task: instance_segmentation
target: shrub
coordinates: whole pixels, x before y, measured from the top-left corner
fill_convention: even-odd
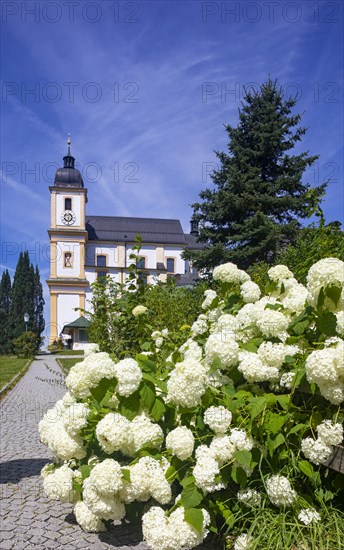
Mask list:
[[[41,343],[41,339],[37,335],[37,334],[31,331],[28,331],[23,333],[17,338],[13,340],[14,352],[17,357],[28,358],[34,357],[38,351]]]
[[[288,246],[280,251],[276,258],[275,265],[282,264],[288,265],[291,270],[300,283],[305,284],[308,271],[313,264],[317,261],[327,257],[332,257],[340,259],[344,258],[344,234],[338,222],[334,222],[327,225],[311,225],[301,229],[295,244]],[[260,287],[263,290],[269,282],[268,271],[271,266],[265,262],[257,262],[248,271],[253,279]]]
[[[43,468],[44,489],[51,498],[75,503],[75,517],[85,531],[103,531],[115,520],[142,518],[144,538],[153,550],[194,548],[206,537],[209,530],[217,537],[216,548],[226,541],[228,548],[241,549],[334,548],[335,541],[343,541],[343,475],[328,469],[326,465],[343,438],[344,368],[343,357],[344,311],[344,262],[329,257],[312,266],[308,274],[306,287],[298,283],[287,266],[276,266],[269,270],[270,284],[266,295],[260,298],[260,291],[245,272],[230,263],[216,268],[213,273],[219,292],[206,290],[200,314],[191,327],[177,334],[154,330],[137,355],[114,363],[105,352],[86,354],[85,359],[71,368],[66,380],[69,391],[41,421],[39,427],[41,439],[54,453],[57,462]],[[146,310],[140,309],[137,313],[137,332],[144,331]],[[279,537],[275,527],[267,537],[266,526],[282,525]],[[330,534],[325,541],[327,527]]]

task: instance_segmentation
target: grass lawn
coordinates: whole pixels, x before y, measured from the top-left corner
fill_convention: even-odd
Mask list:
[[[64,350],[52,351],[51,353],[55,355],[71,355],[69,356],[78,355],[84,355],[84,351],[82,350],[73,350],[68,349]]]
[[[4,355],[0,357],[0,390],[17,374],[27,365],[31,364],[31,360],[26,358],[18,358],[15,356]]]
[[[67,375],[72,366],[73,366],[77,363],[83,360],[81,359],[83,358],[57,358],[57,361],[64,373]]]

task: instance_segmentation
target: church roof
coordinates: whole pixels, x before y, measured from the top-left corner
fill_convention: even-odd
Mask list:
[[[125,217],[97,216],[86,216],[86,229],[88,232],[89,241],[134,242],[137,234],[140,233],[144,243],[165,244],[177,244],[183,247],[194,248],[203,247],[196,240],[195,236],[184,233],[180,221],[173,219],[164,219]]]
[[[64,165],[62,168],[58,168],[55,174],[54,185],[56,187],[62,187],[83,188],[84,184],[83,179],[79,170],[75,168],[75,158],[71,155],[70,148],[70,136],[68,133],[68,141],[67,139],[68,149],[67,154],[63,157]]]

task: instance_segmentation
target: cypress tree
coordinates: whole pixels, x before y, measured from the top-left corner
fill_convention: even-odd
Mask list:
[[[34,313],[35,331],[39,337],[42,333],[45,327],[45,322],[43,314],[45,302],[43,296],[43,290],[42,285],[40,281],[40,275],[38,266],[36,265],[34,276]]]
[[[312,189],[309,183],[302,183],[304,171],[318,159],[317,155],[309,156],[308,151],[297,154],[288,154],[301,140],[307,129],[299,126],[301,115],[291,113],[297,100],[284,97],[283,89],[270,79],[256,91],[246,91],[239,114],[238,127],[225,126],[229,139],[228,152],[215,152],[221,166],[211,174],[216,189],[206,189],[200,193],[201,202],[193,203],[194,219],[200,223],[199,241],[205,244],[204,250],[187,251],[183,254],[199,269],[207,270],[220,263],[231,261],[244,269],[258,260],[272,263],[280,247],[295,240],[300,227],[299,219],[309,216],[312,210],[320,201],[325,191],[326,183]]]
[[[12,298],[10,312],[10,317],[11,339],[16,338],[22,334],[25,330],[24,314],[28,312],[29,316],[28,330],[35,330],[34,299],[34,269],[32,264],[30,264],[29,253],[26,251],[20,253],[14,277],[12,289]]]
[[[10,339],[11,341],[9,316],[11,303],[11,279],[8,270],[5,270],[2,275],[0,285],[0,324],[1,328],[0,335],[0,353],[6,353],[10,351],[11,348]]]

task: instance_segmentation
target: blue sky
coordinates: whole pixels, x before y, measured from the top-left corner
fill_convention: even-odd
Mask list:
[[[4,0],[1,5],[3,34],[2,87],[2,166],[1,203],[2,241],[1,268],[15,269],[19,249],[27,247],[45,280],[49,271],[47,230],[50,222],[50,196],[48,187],[66,151],[66,133],[71,132],[72,150],[89,192],[88,214],[179,218],[187,232],[192,211],[190,204],[197,200],[200,190],[212,184],[208,174],[216,161],[214,150],[226,150],[227,136],[222,124],[236,125],[244,85],[261,83],[269,76],[277,78],[290,94],[298,92],[297,112],[304,112],[303,124],[309,128],[300,148],[321,156],[317,165],[305,175],[305,181],[315,184],[331,179],[323,206],[327,221],[343,219],[343,84],[342,61],[343,39],[343,3],[339,1],[208,1],[135,1],[16,2]]]

